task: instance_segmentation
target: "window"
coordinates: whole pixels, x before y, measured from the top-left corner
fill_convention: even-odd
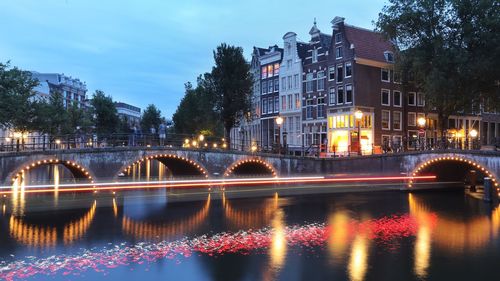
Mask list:
[[[343,104],[344,102],[344,90],[342,86],[339,86],[337,90],[337,104]]]
[[[288,87],[287,89],[291,89],[292,87],[292,76],[288,76],[287,78],[287,82],[289,83],[287,83]]]
[[[335,68],[336,67],[332,66],[330,67],[329,68],[329,79],[330,81],[335,79]]]
[[[300,108],[300,103],[299,94],[297,93],[293,96],[295,96],[295,107],[296,109]]]
[[[279,97],[275,97],[274,102],[274,112],[279,112]]]
[[[274,76],[278,76],[279,75],[280,65],[279,63],[275,63],[274,66]]]
[[[401,73],[397,71],[394,71],[393,74],[393,82],[399,84],[401,84]]]
[[[384,56],[386,61],[389,62],[394,62],[394,57],[392,52],[386,51],[385,53],[384,51]]]
[[[417,105],[416,104],[416,93],[414,92],[409,92],[408,95],[408,105],[413,106]]]
[[[329,104],[331,105],[335,104],[336,100],[335,89],[336,88],[332,87],[329,90]]]
[[[324,118],[326,116],[325,111],[325,101],[324,97],[317,99],[317,117],[320,118]]]
[[[345,102],[346,103],[352,103],[353,101],[353,94],[352,85],[346,85]]]
[[[317,90],[320,91],[324,90],[325,84],[325,75],[324,71],[319,71],[317,74]]]
[[[393,105],[397,107],[401,107],[402,105],[402,96],[400,91],[393,91]]]
[[[312,99],[308,99],[307,101],[306,99],[306,117],[307,119],[311,119],[313,118],[312,115],[313,101]]]
[[[301,130],[301,117],[295,117],[295,124],[296,128],[295,128],[297,132],[300,132]]]
[[[342,33],[339,33],[335,34],[335,43],[338,44],[342,42]]]
[[[393,129],[396,130],[402,130],[402,125],[401,127],[402,121],[402,112],[398,111],[394,111],[393,114]]]
[[[283,77],[281,83],[281,87],[282,91],[286,90],[286,77]]]
[[[388,69],[381,69],[381,81],[386,82],[390,82],[389,71]]]
[[[417,106],[421,107],[425,106],[425,102],[423,93],[417,93]]]
[[[268,102],[266,98],[262,99],[262,113],[265,114],[267,113],[268,109]]]
[[[286,96],[281,96],[281,108],[283,111],[286,110]]]
[[[287,109],[290,110],[292,109],[292,96],[290,93],[287,97]]]
[[[265,82],[262,82],[262,94],[266,94],[267,92],[267,81],[263,81]]]
[[[297,89],[299,84],[298,85],[299,81],[299,76],[300,75],[296,74],[295,73],[293,81],[294,87],[294,89]]]
[[[409,112],[408,115],[408,126],[416,126],[416,113],[414,112]]]
[[[265,65],[263,68],[262,66],[262,71],[261,75],[262,79],[266,79],[267,77],[267,68]]]
[[[345,77],[347,78],[352,76],[352,64],[349,62],[345,64]]]
[[[381,104],[386,106],[390,106],[390,91],[385,89],[382,89],[381,94]]]
[[[273,82],[274,81],[270,80],[268,82],[268,93],[272,93],[273,91]]]
[[[337,79],[337,83],[339,83],[343,81],[343,65],[337,65],[337,74],[336,72]]]
[[[287,69],[291,69],[292,65],[292,61],[293,60],[289,59],[287,61]]]
[[[317,49],[313,49],[312,52],[312,63],[314,63],[318,61],[318,54]]]
[[[279,90],[279,78],[278,78],[274,80],[274,92],[278,92]]]
[[[342,47],[340,46],[341,47],[337,47],[336,50],[336,59],[338,59],[342,58]]]
[[[308,73],[306,76],[306,92],[308,93],[313,91],[313,73]]]
[[[382,110],[381,113],[382,130],[390,130],[390,111],[386,110]]]
[[[267,67],[268,78],[269,77],[273,77],[273,65],[271,64],[270,63]]]
[[[272,97],[268,99],[268,105],[269,103],[268,109],[268,113],[273,113],[274,111],[274,101]]]

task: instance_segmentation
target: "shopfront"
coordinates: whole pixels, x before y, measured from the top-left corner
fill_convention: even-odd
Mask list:
[[[347,112],[336,112],[328,115],[328,153],[331,155],[349,155],[350,153],[367,155],[372,153],[373,138],[374,134],[373,129],[373,113],[368,111],[351,111]]]

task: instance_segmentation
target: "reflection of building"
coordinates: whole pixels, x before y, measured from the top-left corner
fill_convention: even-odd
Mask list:
[[[127,121],[129,125],[138,125],[140,121],[141,115],[141,109],[138,107],[130,105],[126,103],[120,102],[115,102],[115,106],[117,110],[119,117]]]
[[[47,83],[49,87],[51,94],[55,92],[59,92],[63,95],[64,101],[64,106],[67,107],[72,105],[72,103],[76,103],[79,107],[83,108],[87,107],[87,103],[88,103],[86,94],[87,90],[86,84],[78,79],[66,76],[64,74],[52,73],[40,73],[32,70],[32,78],[37,80],[41,83]]]

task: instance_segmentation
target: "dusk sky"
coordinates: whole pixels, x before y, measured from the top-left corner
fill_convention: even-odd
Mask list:
[[[289,31],[295,31],[301,41],[309,41],[310,37],[308,33],[316,17],[318,26],[325,33],[331,33],[331,20],[336,16],[345,17],[347,24],[373,29],[372,21],[376,19],[385,2],[381,0],[323,1],[305,1],[293,0],[283,1],[261,0],[245,1],[223,0],[142,1],[54,0],[1,0],[0,5],[0,62],[11,61],[11,65],[40,72],[60,73],[79,78],[87,83],[89,98],[96,89],[103,90],[117,101],[121,101],[144,108],[151,103],[156,104],[167,118],[171,118],[184,93],[184,83],[188,81],[194,82],[199,74],[209,71],[213,64],[212,50],[222,42],[243,47],[248,61],[253,46],[265,47],[276,44],[282,45],[282,36]]]

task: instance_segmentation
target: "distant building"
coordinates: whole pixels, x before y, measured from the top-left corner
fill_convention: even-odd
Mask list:
[[[126,120],[130,126],[135,125],[139,125],[139,124],[141,117],[141,109],[138,107],[122,102],[115,102],[115,106],[117,110],[119,117]]]
[[[78,79],[67,76],[63,74],[53,73],[40,73],[32,70],[32,78],[38,80],[42,84],[46,83],[49,89],[49,93],[52,94],[56,92],[60,92],[64,98],[64,105],[66,108],[76,102],[79,107],[83,108],[87,107],[88,103],[87,96],[86,97],[87,89],[86,84]]]

